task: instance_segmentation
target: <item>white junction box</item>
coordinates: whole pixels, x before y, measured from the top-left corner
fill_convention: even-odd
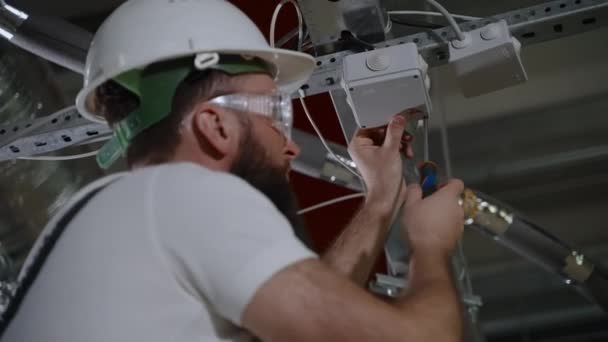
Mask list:
[[[416,119],[420,119],[430,113],[431,103],[429,94],[430,82],[427,74],[428,66],[418,52],[416,44],[409,43],[350,55],[344,58],[342,84],[347,94],[347,100],[353,111],[357,124],[363,128],[379,127],[387,124],[395,115],[406,112],[415,113]]]
[[[467,39],[463,42],[455,40],[450,43],[450,62],[456,73],[465,97],[473,97],[520,84],[526,82],[528,78],[520,57],[521,43],[512,36],[505,19],[466,33]]]

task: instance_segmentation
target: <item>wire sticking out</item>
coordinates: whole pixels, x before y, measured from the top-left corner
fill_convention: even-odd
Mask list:
[[[299,89],[300,100],[301,104],[306,115],[308,119],[316,133],[323,145],[330,155],[348,171],[359,179],[363,187],[365,187],[365,183],[361,175],[354,170],[344,162],[343,163],[342,158],[338,157],[329,146],[326,140],[323,136],[313,119],[304,100],[305,95],[303,91]]]
[[[415,28],[428,29],[432,29],[432,30],[441,28],[442,26],[437,24],[425,23],[406,21],[398,19],[392,18],[392,16],[389,22],[391,22],[398,25],[410,27]]]
[[[26,157],[22,157],[16,158],[20,160],[39,161],[64,161],[80,159],[96,156],[99,151],[97,150],[98,151],[94,151],[75,155],[59,156],[38,156]]]
[[[333,199],[301,210],[296,213],[299,215],[303,215],[310,212],[329,206],[346,201],[358,198],[366,197],[364,193],[355,193],[357,194],[353,194]]]
[[[438,1],[432,0],[426,0],[429,4],[437,9],[448,21],[454,30],[457,36],[459,41],[464,41],[466,40],[466,36],[462,30],[460,28],[457,23],[455,19],[447,10],[447,9],[437,2]]]
[[[295,8],[297,13],[298,21],[298,51],[301,51],[303,43],[304,37],[303,28],[304,24],[302,14],[300,8],[295,0],[282,0],[277,6],[274,11],[271,21],[270,32],[270,44],[272,48],[276,47],[275,35],[277,19],[280,12],[283,7],[286,3],[291,3]]]
[[[388,14],[391,15],[411,15],[432,16],[442,17],[445,15],[440,12],[424,11],[389,11]],[[452,14],[450,15],[456,19],[459,19],[467,21],[473,21],[483,19],[479,17],[478,17],[456,14]]]
[[[361,47],[366,50],[375,50],[375,46],[372,44],[365,41],[364,41],[356,36],[350,31],[345,30],[341,32],[341,39],[346,42],[349,43],[356,45],[359,47]]]

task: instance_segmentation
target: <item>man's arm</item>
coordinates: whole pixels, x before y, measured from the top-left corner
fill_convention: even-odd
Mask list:
[[[409,287],[406,295],[391,304],[381,301],[330,269],[326,264],[313,259],[300,262],[288,267],[274,276],[258,290],[242,315],[243,326],[266,342],[279,341],[446,341],[462,341],[462,322],[460,301],[451,276],[449,256],[462,232],[463,226],[463,213],[457,203],[458,196],[462,189],[462,183],[455,182],[440,190],[434,195],[424,200],[420,199],[420,188],[414,187],[414,196],[409,195],[405,210],[410,212],[404,223],[408,224],[408,235],[419,234],[408,239],[415,244],[410,264]],[[435,215],[428,217],[428,211],[436,211]]]
[[[326,253],[322,256],[322,260],[339,273],[348,277],[360,286],[364,286],[376,262],[382,251],[393,220],[403,200],[405,185],[402,179],[401,140],[405,127],[405,120],[401,116],[390,123],[386,130],[386,136],[382,135],[380,143],[374,140],[377,130],[358,130],[349,147],[349,151],[356,163],[364,179],[368,189],[365,204]],[[411,151],[406,150],[406,154],[411,156]]]
[[[366,202],[349,224],[340,235],[326,253],[322,256],[322,260],[333,269],[339,273],[345,275],[360,286],[364,286],[376,262],[382,251],[394,217],[394,214],[381,206],[377,206],[373,202]]]

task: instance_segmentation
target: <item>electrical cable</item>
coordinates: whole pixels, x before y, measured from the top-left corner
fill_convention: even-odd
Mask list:
[[[357,194],[353,194],[337,198],[327,201],[321,203],[301,210],[296,213],[299,215],[303,215],[309,212],[311,212],[322,208],[353,199],[365,197],[365,193],[355,193]]]
[[[364,188],[365,187],[365,183],[361,175],[354,170],[343,161],[342,162],[342,158],[338,157],[329,146],[327,142],[320,131],[310,113],[304,100],[305,95],[303,91],[299,90],[300,97],[300,101],[304,111],[308,119],[316,133],[323,145],[330,155],[348,171],[359,179]]]
[[[295,37],[298,35],[298,28],[296,28],[291,31],[284,36],[279,39],[275,44],[278,47],[282,47],[284,46]]]
[[[60,156],[38,156],[26,157],[22,157],[16,158],[20,160],[39,161],[64,161],[80,159],[96,156],[99,151],[99,150],[95,151],[74,155]]]
[[[441,93],[440,82],[435,76],[433,81],[435,96],[438,102],[436,107],[439,112],[441,141],[442,145],[442,150],[447,179],[451,179],[453,175],[452,171],[451,158],[449,147],[449,139],[447,123],[447,107],[445,101],[445,97]],[[469,273],[468,266],[464,252],[464,248],[462,240],[459,240],[457,246],[455,256],[456,261],[460,264],[460,274],[458,274],[458,281],[463,287],[464,296],[474,297],[474,293],[471,278]],[[474,316],[476,314],[471,311],[472,306],[469,306],[469,314]],[[475,321],[476,317],[472,317],[472,320]]]
[[[397,19],[391,18],[390,20],[392,23],[404,26],[416,28],[429,29],[433,29],[431,30],[442,28],[442,25],[429,23],[417,23],[413,22],[403,21]]]
[[[297,13],[298,21],[298,51],[301,51],[303,43],[304,37],[303,28],[304,24],[302,14],[298,5],[295,0],[282,0],[277,6],[274,11],[271,21],[270,32],[270,44],[272,48],[275,48],[276,44],[275,38],[276,24],[279,14],[281,10],[286,3],[291,3],[295,8]]]
[[[426,0],[431,6],[435,7],[438,11],[442,13],[444,17],[448,20],[449,24],[451,25],[457,36],[459,41],[464,41],[466,40],[466,36],[459,26],[455,19],[447,10],[447,9],[437,2],[438,1],[433,0]]]
[[[279,39],[276,43],[275,45],[280,48],[284,46],[290,41],[294,38],[298,36],[298,28],[295,28],[284,36]],[[309,35],[310,37],[310,32],[306,31],[303,36],[303,45],[310,42]]]
[[[372,50],[376,49],[374,45],[363,40],[354,35],[352,32],[348,31],[342,31],[341,34],[341,39],[346,42],[350,42],[351,43],[359,46],[362,47],[367,50]]]
[[[426,11],[389,11],[388,14],[391,15],[412,15],[433,16],[442,17],[445,15],[440,12]],[[450,15],[456,19],[459,19],[467,21],[471,21],[483,19],[479,17],[455,14]]]
[[[99,137],[94,137],[90,139],[85,140],[76,144],[76,146],[80,146],[87,145],[99,142],[104,142],[109,140],[114,136],[110,134],[111,135],[107,135]]]

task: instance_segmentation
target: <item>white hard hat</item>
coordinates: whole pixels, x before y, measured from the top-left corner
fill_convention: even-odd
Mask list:
[[[263,35],[252,21],[235,6],[224,0],[182,0],[178,1],[156,0],[130,0],[118,8],[103,24],[95,36],[88,54],[85,69],[84,86],[77,97],[77,108],[84,117],[97,122],[105,122],[104,118],[94,112],[91,106],[91,100],[96,88],[106,82],[126,72],[143,68],[155,63],[207,52],[225,54],[240,55],[260,58],[272,67],[277,85],[283,91],[291,93],[304,84],[314,69],[314,59],[310,55],[289,50],[271,48]]]

